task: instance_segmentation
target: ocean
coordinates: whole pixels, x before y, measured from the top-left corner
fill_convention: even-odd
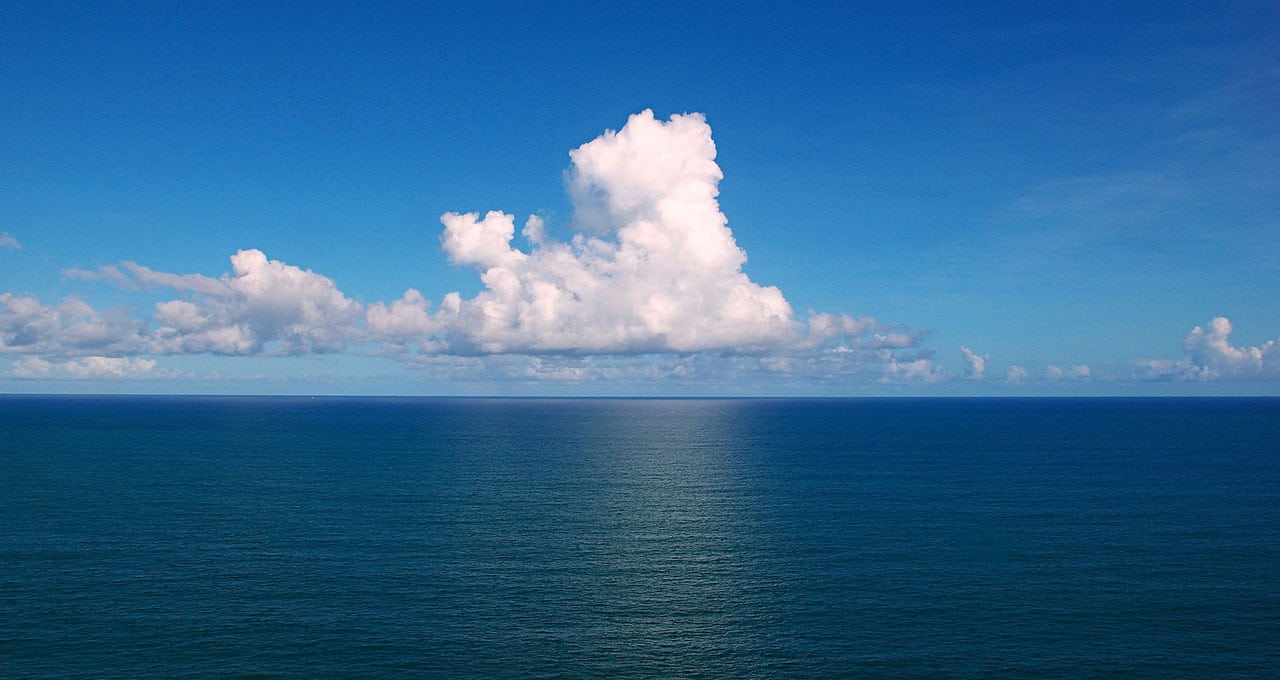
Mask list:
[[[0,400],[0,677],[739,678],[1247,678],[1280,677],[1280,399],[919,399],[713,400],[2,396]]]

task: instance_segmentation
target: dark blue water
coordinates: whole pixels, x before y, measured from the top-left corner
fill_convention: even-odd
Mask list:
[[[877,400],[759,401],[0,397],[0,677],[27,677],[1120,677],[1275,677],[1280,675],[1280,400]]]

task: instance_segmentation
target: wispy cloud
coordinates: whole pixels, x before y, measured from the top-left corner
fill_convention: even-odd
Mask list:
[[[1050,220],[1101,235],[1112,232],[1118,224],[1129,230],[1140,228],[1186,205],[1198,192],[1195,186],[1174,174],[1159,172],[1127,172],[1090,176],[1058,178],[1039,185],[1017,200],[1012,207],[1010,216],[1020,220]]]
[[[10,249],[17,250],[22,248],[21,244],[17,239],[7,232],[0,232],[0,249]]]

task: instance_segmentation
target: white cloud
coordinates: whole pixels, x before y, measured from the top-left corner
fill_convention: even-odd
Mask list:
[[[1016,385],[1028,383],[1055,383],[1065,381],[1080,381],[1092,377],[1093,371],[1088,365],[1080,364],[1065,368],[1049,363],[1042,369],[1030,370],[1023,366],[1015,364],[1008,368],[1005,375],[1005,382]]]
[[[14,237],[7,232],[0,232],[0,248],[17,250],[22,248],[21,243]]]
[[[442,325],[428,313],[430,303],[415,289],[410,288],[402,297],[389,305],[379,302],[371,304],[366,311],[366,327],[371,337],[379,339],[393,354],[406,352],[411,348],[420,353],[432,353],[444,349],[443,343],[430,338]],[[456,295],[446,299],[446,307],[457,310],[458,304]]]
[[[73,380],[96,379],[128,379],[164,377],[178,377],[179,373],[169,370],[156,370],[157,363],[155,359],[91,356],[59,361],[50,361],[34,356],[29,356],[16,360],[8,373],[9,377],[24,379],[68,379]]]
[[[978,355],[969,348],[961,345],[961,350],[967,364],[967,377],[973,380],[983,380],[989,355]]]
[[[1028,377],[1028,372],[1024,367],[1015,364],[1010,366],[1006,374],[1006,381],[1015,384],[1020,384],[1026,381]]]
[[[1148,359],[1137,362],[1144,371],[1142,378],[1208,381],[1218,380],[1280,377],[1280,347],[1275,340],[1269,340],[1261,345],[1240,347],[1231,345],[1229,337],[1233,330],[1231,322],[1225,317],[1216,317],[1203,326],[1195,326],[1184,340],[1185,357],[1177,360],[1161,359]]]
[[[839,338],[856,338],[883,329],[882,325],[873,318],[868,317],[860,318],[854,318],[848,315],[838,315],[826,313],[810,313],[807,322],[806,340],[801,346],[808,347],[815,347]]]
[[[457,292],[446,293],[435,307],[417,289],[409,288],[400,299],[363,306],[347,298],[330,279],[248,249],[231,256],[232,271],[219,277],[161,272],[132,262],[64,273],[67,279],[107,281],[134,290],[176,289],[184,295],[155,303],[149,318],[116,327],[102,325],[96,312],[49,310],[30,298],[15,299],[14,307],[35,306],[35,313],[16,311],[0,321],[0,351],[48,357],[117,354],[295,354],[369,350],[436,373],[475,372],[522,380],[730,380],[753,373],[800,380],[934,381],[944,377],[916,331],[867,317],[812,312],[801,322],[777,287],[756,284],[742,270],[747,254],[738,246],[717,201],[720,170],[711,131],[701,114],[675,115],[665,122],[646,111],[630,117],[625,125],[571,151],[568,190],[574,203],[574,233],[566,240],[554,239],[539,216],[528,217],[521,231],[530,249],[515,248],[516,217],[502,212],[443,214],[440,244],[451,263],[476,269],[484,289],[469,300]],[[85,349],[69,351],[77,337]]]
[[[570,189],[579,226],[585,230],[566,242],[549,239],[539,218],[530,218],[523,231],[534,247],[528,253],[512,247],[516,218],[503,212],[444,214],[442,246],[452,262],[476,267],[486,290],[450,309],[446,304],[437,320],[453,351],[555,353],[693,352],[703,350],[751,351],[792,346],[799,341],[800,325],[779,289],[754,283],[740,270],[747,257],[736,243],[716,200],[721,174],[709,126],[700,114],[676,115],[664,123],[647,111],[631,116],[621,131],[611,131],[571,152]]]
[[[886,350],[880,350],[879,355],[883,372],[880,382],[936,382],[943,379],[944,375],[939,367],[928,357],[899,357]]]
[[[128,318],[122,310],[97,311],[81,300],[70,298],[55,306],[45,306],[33,297],[19,296],[6,292],[0,294],[0,354],[27,354],[47,356],[82,356],[88,354],[129,354],[141,350],[144,344],[143,324]]]
[[[198,274],[176,274],[159,271],[131,262],[101,267],[95,271],[69,269],[63,272],[68,278],[105,280],[131,289],[170,288],[191,294],[189,298],[156,302],[145,351],[158,354],[208,353],[232,355],[271,353],[295,354],[339,351],[364,334],[356,327],[364,312],[360,304],[347,298],[328,277],[276,260],[269,260],[260,250],[246,249],[231,256],[232,272],[216,278]]]
[[[756,284],[741,270],[747,256],[738,246],[717,201],[720,172],[709,126],[700,114],[675,115],[663,122],[648,110],[630,117],[621,131],[609,131],[570,153],[569,190],[579,231],[566,241],[551,239],[541,218],[531,215],[521,231],[532,247],[526,252],[512,246],[517,218],[499,211],[443,214],[442,248],[452,263],[476,268],[485,289],[471,300],[450,292],[433,314],[423,296],[411,288],[399,302],[371,304],[366,314],[369,336],[407,360],[421,353],[541,355],[545,359],[526,374],[575,380],[609,373],[609,365],[576,366],[571,371],[548,371],[547,365],[571,366],[570,356],[648,356],[709,351],[756,356],[754,369],[780,375],[822,377],[855,375],[893,382],[937,379],[942,375],[930,357],[917,351],[922,334],[905,328],[847,315],[811,313],[802,324],[778,288]],[[699,371],[720,375],[743,368],[730,362],[701,362]],[[683,364],[671,371],[686,376],[690,369]]]
[[[1228,340],[1233,328],[1227,317],[1218,317],[1211,320],[1204,328],[1195,326],[1184,342],[1184,348],[1188,353],[1191,364],[1196,368],[1201,379],[1217,379],[1227,377],[1241,377],[1274,376],[1280,373],[1280,351],[1275,340],[1269,340],[1261,346],[1241,347],[1232,346]]]
[[[96,272],[69,271],[70,276],[103,278],[134,287],[161,286],[193,293],[193,298],[156,302],[153,320],[156,324],[147,347],[153,353],[204,353],[243,355],[275,352],[289,354],[338,351],[361,335],[355,325],[362,315],[362,306],[342,295],[332,280],[314,272],[268,258],[259,249],[241,250],[231,257],[232,272],[217,279],[198,274],[180,275],[160,272],[132,263],[123,263],[124,270],[107,266]]]
[[[1065,379],[1082,379],[1090,377],[1091,373],[1091,369],[1086,365],[1074,365],[1068,369],[1064,369],[1055,365],[1051,364],[1046,367],[1045,375],[1048,379],[1053,381],[1057,381]]]
[[[1139,371],[1133,377],[1142,380],[1196,380],[1201,383],[1217,380],[1280,379],[1280,343],[1272,339],[1256,346],[1237,347],[1230,343],[1231,321],[1225,316],[1218,316],[1206,324],[1192,328],[1183,342],[1184,356],[1179,359],[1141,359],[1135,362]]]

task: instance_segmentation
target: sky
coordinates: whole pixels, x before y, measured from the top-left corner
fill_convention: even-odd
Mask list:
[[[1191,3],[816,3],[796,10],[765,3],[105,3],[11,2],[0,4],[0,392],[730,396],[1033,395],[1280,395],[1280,6],[1273,2]]]

